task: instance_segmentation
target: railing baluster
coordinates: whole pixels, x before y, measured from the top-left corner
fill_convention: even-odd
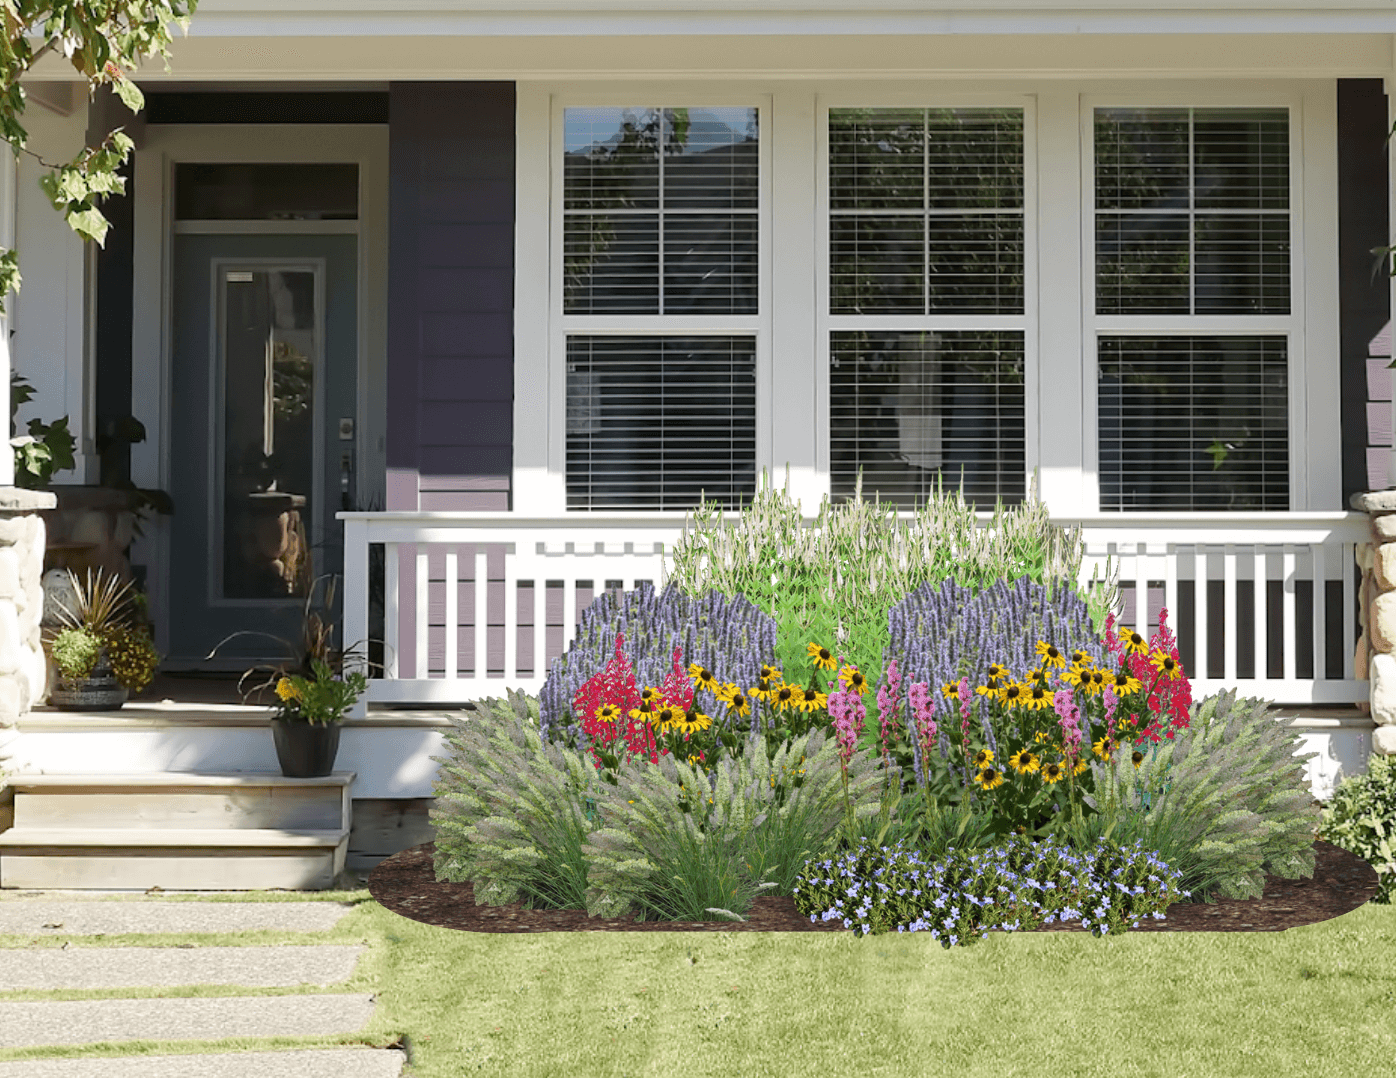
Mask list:
[[[1192,674],[1193,679],[1209,679],[1208,652],[1209,645],[1208,626],[1208,603],[1209,597],[1208,574],[1208,558],[1204,544],[1199,543],[1194,546],[1194,614],[1195,636],[1193,655],[1194,670]]]
[[[428,549],[426,545],[418,543],[416,547],[415,570],[415,593],[416,599],[414,636],[415,648],[415,678],[426,679],[429,675],[429,631],[428,627],[429,578]]]
[[[1259,680],[1268,679],[1268,565],[1264,545],[1255,544],[1252,552],[1254,640],[1254,678]]]
[[[563,574],[563,632],[562,649],[565,654],[576,634],[577,610],[577,585],[576,568],[570,568]]]
[[[1147,640],[1149,636],[1148,623],[1148,588],[1149,560],[1147,552],[1147,543],[1135,543],[1134,573],[1135,613],[1135,630]]]
[[[396,681],[400,676],[400,547],[397,542],[385,543],[385,589],[384,602],[385,666],[384,677]]]
[[[1178,601],[1178,547],[1172,543],[1166,543],[1164,549],[1164,606],[1168,609],[1176,637],[1180,636],[1182,629],[1177,605]]]
[[[456,680],[459,676],[459,657],[458,644],[459,622],[458,602],[459,598],[459,547],[453,544],[445,546],[444,573],[444,597],[443,676],[448,680]]]
[[[1319,542],[1311,544],[1313,587],[1312,591],[1313,631],[1313,677],[1316,681],[1327,680],[1326,583],[1326,564],[1325,543]]]
[[[473,676],[478,682],[488,678],[488,615],[487,611],[488,589],[488,563],[487,559],[488,545],[484,542],[476,542],[474,546],[473,571],[474,577],[474,603]]]
[[[518,676],[517,659],[519,630],[517,556],[510,556],[506,551],[504,565],[505,608],[504,613],[504,677],[510,682]]]
[[[1356,543],[1342,543],[1342,557],[1340,558],[1343,602],[1343,675],[1345,680],[1352,680],[1354,676],[1356,605],[1355,590],[1352,583]],[[1368,617],[1372,616],[1369,610]]]
[[[1283,626],[1283,679],[1291,680],[1296,677],[1296,559],[1295,549],[1292,544],[1285,544],[1283,548],[1282,566],[1283,576],[1282,608]]]
[[[1223,547],[1224,575],[1224,625],[1224,656],[1223,677],[1228,681],[1234,681],[1237,676],[1237,595],[1237,570],[1235,544],[1227,543]]]

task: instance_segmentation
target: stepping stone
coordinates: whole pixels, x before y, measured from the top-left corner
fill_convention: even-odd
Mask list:
[[[5,989],[93,989],[214,984],[259,987],[311,985],[325,986],[348,980],[364,947],[355,945],[321,945],[317,946],[116,948],[93,948],[0,950]]]
[[[336,1048],[332,1049],[117,1058],[27,1060],[0,1062],[0,1078],[399,1078],[406,1054],[395,1049]]]
[[[132,933],[230,933],[259,930],[306,932],[329,930],[353,908],[338,902],[173,902],[143,899],[54,901],[50,898],[0,900],[0,935],[114,935]]]
[[[359,1031],[371,1019],[375,998],[369,994],[327,994],[320,995],[214,998],[116,999],[69,1001],[0,1002],[0,1048],[12,1048],[145,1040],[176,1040],[205,1041],[236,1037],[322,1036]]]

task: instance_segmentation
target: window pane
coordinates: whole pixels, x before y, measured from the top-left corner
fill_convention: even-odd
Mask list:
[[[562,307],[566,313],[692,314],[753,314],[758,310],[757,225],[759,164],[756,110],[743,108],[691,109],[565,109],[564,114],[564,251],[566,282]]]
[[[1102,313],[1190,313],[1190,242],[1188,218],[1184,215],[1097,213],[1096,218],[1096,266],[1097,310]]]
[[[1024,338],[1022,332],[948,331],[932,332],[864,331],[831,334],[830,397],[831,498],[836,504],[853,496],[860,466],[863,470],[863,495],[910,509],[925,504],[938,480],[984,508],[992,507],[995,497],[1014,504],[1025,496],[1024,417]]]
[[[1099,341],[1099,470],[1102,511],[1287,510],[1289,506],[1287,339],[1277,336],[1195,337],[1105,337]]]
[[[755,493],[755,351],[752,337],[679,337],[573,336],[567,341],[567,506],[576,509],[672,509],[696,507],[704,496],[729,508],[739,508]]]
[[[354,164],[302,164],[182,163],[175,165],[175,215],[177,220],[352,220],[358,218],[358,166]]]
[[[1196,206],[1200,209],[1232,208],[1288,210],[1289,206],[1289,117],[1286,109],[1197,109],[1194,118]]]
[[[833,109],[829,118],[831,314],[1023,313],[1023,112],[1018,109]]]
[[[1097,209],[1143,209],[1185,211],[1189,208],[1190,162],[1189,114],[1187,109],[1097,109],[1095,113],[1095,196]]]
[[[1276,215],[1198,214],[1195,225],[1195,309],[1197,313],[1264,313],[1285,314],[1289,312],[1290,250],[1288,218]]]

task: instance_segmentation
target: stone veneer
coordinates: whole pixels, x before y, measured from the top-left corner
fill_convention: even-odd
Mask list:
[[[1373,750],[1388,755],[1396,754],[1396,489],[1352,495],[1350,503],[1353,508],[1370,514],[1371,540],[1357,546],[1357,560],[1363,574],[1359,597],[1359,618],[1362,631],[1354,661],[1354,676],[1370,681],[1370,712],[1376,727],[1373,737]]]
[[[41,642],[41,622],[43,610],[42,578],[45,550],[45,524],[39,513],[56,505],[54,494],[11,487],[0,487],[0,729],[12,726],[40,700],[45,690],[46,662]]]

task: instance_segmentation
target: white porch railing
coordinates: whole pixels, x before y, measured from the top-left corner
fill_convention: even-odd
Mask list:
[[[632,589],[644,579],[661,588],[666,577],[667,553],[683,534],[683,512],[632,516],[581,515],[543,519],[491,513],[385,512],[341,514],[345,529],[344,639],[351,645],[382,633],[385,676],[374,679],[359,711],[368,703],[444,705],[504,694],[506,686],[537,694],[552,662],[572,642],[580,613],[601,590]],[[1226,687],[1286,704],[1345,704],[1367,699],[1367,682],[1353,680],[1357,584],[1354,545],[1368,538],[1365,514],[1335,512],[1267,514],[1112,514],[1056,523],[1082,525],[1087,548],[1084,580],[1111,555],[1118,566],[1126,624],[1156,628],[1159,608],[1166,605],[1198,697]],[[371,592],[381,589],[381,613],[371,618]],[[1254,645],[1262,640],[1265,659],[1256,670]],[[381,563],[370,552],[381,546]]]

